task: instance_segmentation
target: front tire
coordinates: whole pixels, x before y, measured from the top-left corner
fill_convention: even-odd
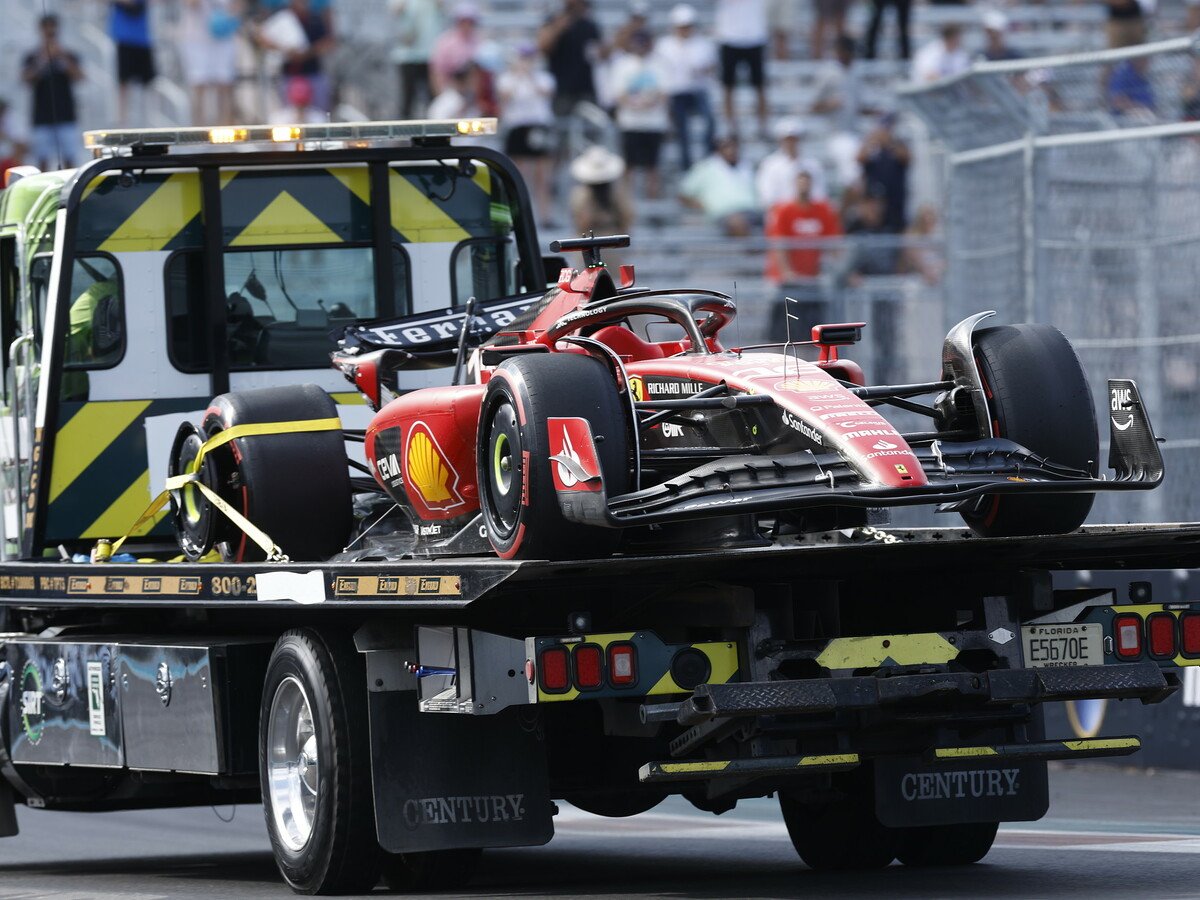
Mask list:
[[[287,884],[303,894],[332,894],[370,891],[379,880],[381,854],[375,830],[365,676],[362,662],[348,638],[305,628],[287,632],[278,640],[267,669],[261,710],[259,767],[266,823],[277,865]]]
[[[510,559],[576,559],[605,557],[615,550],[621,534],[617,529],[584,525],[566,520],[560,510],[551,472],[548,418],[585,418],[590,425],[608,497],[626,492],[629,481],[627,418],[611,371],[596,358],[570,353],[548,353],[513,357],[503,362],[492,374],[482,404],[477,442],[477,469],[483,518],[491,544],[499,556]]]
[[[1054,327],[1039,323],[986,328],[976,333],[974,340],[976,360],[983,380],[994,436],[1010,439],[1050,461],[1096,475],[1098,470],[1099,444],[1093,400],[1082,365],[1066,337]],[[982,537],[1069,533],[1077,529],[1086,519],[1095,498],[1091,493],[1032,496],[994,495],[986,497],[975,509],[961,513],[967,525]]]

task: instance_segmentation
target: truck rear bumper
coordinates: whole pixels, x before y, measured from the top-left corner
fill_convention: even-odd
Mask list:
[[[1008,705],[1094,698],[1139,699],[1149,703],[1162,701],[1180,686],[1177,677],[1150,661],[1140,663],[1059,668],[996,670],[980,673],[947,673],[902,675],[886,678],[867,676],[701,685],[679,708],[676,718],[681,725],[697,725],[717,719],[766,716],[822,714],[838,711],[920,706],[935,700],[940,705]]]

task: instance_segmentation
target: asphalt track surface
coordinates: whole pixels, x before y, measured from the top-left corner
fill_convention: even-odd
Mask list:
[[[990,855],[976,866],[934,870],[908,869],[899,865],[866,874],[827,874],[808,871],[793,853],[773,800],[743,802],[736,811],[715,818],[672,798],[648,814],[626,820],[599,819],[563,805],[556,823],[557,835],[547,847],[488,852],[470,889],[443,896],[546,898],[563,897],[1059,898],[1200,898],[1200,774],[1142,772],[1094,765],[1052,770],[1050,815],[1038,823],[1004,826]],[[270,854],[260,807],[242,806],[226,824],[232,808],[85,814],[20,810],[21,835],[0,842],[0,898],[84,898],[138,900],[167,897],[244,898],[292,896],[279,879]]]

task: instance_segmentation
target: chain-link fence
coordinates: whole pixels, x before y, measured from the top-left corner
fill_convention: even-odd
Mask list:
[[[944,146],[946,163],[946,324],[983,309],[997,309],[999,321],[1044,321],[1056,325],[1071,338],[1091,377],[1103,443],[1107,436],[1104,379],[1125,374],[1137,379],[1158,433],[1166,438],[1167,485],[1160,491],[1099,497],[1092,521],[1193,520],[1200,512],[1200,422],[1200,327],[1195,318],[1200,251],[1200,67],[1194,37],[1124,49],[1035,60],[977,64],[970,72],[941,84],[904,91],[906,100]]]

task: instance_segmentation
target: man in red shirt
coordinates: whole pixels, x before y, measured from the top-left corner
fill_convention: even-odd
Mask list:
[[[775,205],[768,211],[765,234],[768,240],[766,278],[780,288],[779,301],[782,305],[778,318],[769,330],[780,341],[790,334],[792,339],[805,339],[811,326],[829,320],[829,304],[818,278],[821,272],[821,260],[824,250],[816,245],[844,234],[838,215],[828,202],[812,200],[812,175],[803,169],[797,176],[797,194],[795,199]],[[789,247],[796,242],[808,242],[806,247]],[[795,318],[789,329],[789,315]]]
[[[770,209],[767,217],[765,234],[768,239],[768,251],[766,277],[776,284],[813,279],[820,275],[822,250],[816,246],[788,249],[788,245],[795,242],[811,242],[826,238],[841,236],[843,231],[838,215],[828,202],[812,200],[812,176],[806,171],[801,171],[796,179],[797,193],[796,199],[778,204]]]

